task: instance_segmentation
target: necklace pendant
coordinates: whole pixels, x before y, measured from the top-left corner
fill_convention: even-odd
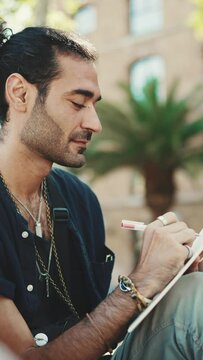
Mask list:
[[[42,230],[41,223],[40,222],[36,222],[35,227],[35,232],[37,236],[42,238]]]
[[[40,273],[38,278],[40,282],[43,280],[43,275],[41,274]]]
[[[48,299],[50,294],[49,293],[49,278],[47,274],[45,281],[46,283],[46,296]]]

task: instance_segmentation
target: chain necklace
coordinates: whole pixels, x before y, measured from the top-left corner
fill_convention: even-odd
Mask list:
[[[36,235],[42,238],[42,228],[40,220],[41,220],[42,205],[43,195],[43,183],[42,181],[40,193],[40,198],[38,214],[37,218],[35,218],[35,217],[27,207],[23,204],[21,200],[16,197],[13,193],[10,193],[13,198],[24,208],[34,221],[35,225],[35,231]]]
[[[36,259],[36,265],[39,275],[39,280],[45,279],[46,291],[46,296],[48,299],[50,295],[49,286],[49,276],[51,263],[52,257],[52,251],[53,247],[51,242],[50,246],[48,260],[47,270],[43,272],[41,270],[38,262]],[[36,247],[35,249],[35,254],[36,252]]]
[[[35,246],[36,255],[42,267],[43,271],[47,272],[47,275],[48,279],[58,294],[69,307],[73,314],[79,319],[80,319],[79,315],[76,310],[70,298],[64,279],[61,268],[57,251],[54,236],[54,229],[53,222],[51,218],[51,214],[48,201],[48,193],[46,179],[44,179],[44,198],[46,206],[47,214],[47,218],[51,239],[51,244],[53,248],[53,252],[59,277],[63,290],[63,292],[60,290],[48,271],[47,270],[42,260],[38,251]]]
[[[48,192],[47,188],[46,179],[44,178],[42,187],[44,191],[44,197],[46,208],[47,219],[51,240],[50,249],[49,253],[48,266],[46,267],[40,255],[35,243],[34,244],[35,252],[37,260],[36,261],[36,266],[40,275],[41,276],[45,277],[47,297],[49,297],[49,281],[57,293],[62,299],[69,307],[72,313],[79,319],[80,319],[79,315],[74,306],[70,298],[63,276],[56,247],[54,236],[54,228],[48,201]],[[53,252],[54,256],[59,277],[63,290],[63,292],[61,291],[53,279],[50,274],[50,268],[52,256]],[[1,173],[0,172],[0,177],[5,188],[8,194],[14,203],[17,212],[20,213],[18,206],[16,204],[15,199],[9,189]],[[40,265],[43,270],[43,273],[40,269]]]

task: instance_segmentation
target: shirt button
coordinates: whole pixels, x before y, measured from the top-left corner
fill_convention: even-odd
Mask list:
[[[37,333],[39,334],[36,334],[34,338],[37,346],[40,346],[38,347],[46,345],[48,342],[48,338],[46,334],[42,333]]]
[[[30,284],[27,286],[27,290],[30,292],[34,291],[33,290],[33,286],[34,285]]]
[[[23,231],[22,233],[22,237],[25,238],[26,238],[30,235],[29,234],[27,231]]]

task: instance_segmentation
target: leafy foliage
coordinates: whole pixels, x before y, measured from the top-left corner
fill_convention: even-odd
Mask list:
[[[195,4],[195,8],[191,15],[189,19],[189,23],[190,25],[194,30],[198,38],[202,39],[203,37],[203,0],[193,0],[191,1]]]
[[[87,153],[87,168],[91,168],[97,176],[103,175],[116,168],[127,165],[142,170],[146,163],[152,162],[158,164],[162,169],[170,167],[174,169],[185,165],[189,161],[198,160],[203,161],[203,145],[196,146],[196,144],[191,145],[190,138],[194,139],[196,135],[203,133],[203,118],[188,121],[192,111],[196,109],[197,105],[197,94],[202,91],[199,87],[186,97],[181,99],[177,99],[177,83],[173,84],[165,100],[161,100],[158,94],[158,83],[156,79],[151,79],[145,86],[143,90],[143,98],[134,98],[128,85],[121,86],[125,92],[127,101],[121,106],[107,102],[98,105],[97,110],[101,120],[103,128],[103,132],[99,135],[95,136],[91,145]]]
[[[69,31],[69,30],[73,30],[75,25],[74,20],[74,16],[80,8],[84,5],[84,1],[80,0],[8,0],[0,0],[0,6],[1,10],[0,17],[4,19],[11,28],[14,29],[14,32],[19,31],[23,28],[27,26],[38,25],[45,25]]]
[[[131,92],[130,87],[126,85],[122,85],[123,90],[125,91],[126,99],[121,106],[108,102],[104,102],[97,108],[103,127],[103,132],[99,135],[94,137],[92,144],[87,153],[87,165],[85,169],[90,169],[93,173],[93,178],[104,175],[117,168],[128,166],[141,172],[145,180],[145,197],[147,205],[151,208],[154,219],[168,210],[173,203],[175,191],[174,174],[176,169],[195,162],[198,163],[203,163],[203,138],[201,142],[194,142],[198,135],[203,135],[203,118],[200,118],[191,120],[191,116],[201,102],[202,96],[202,88],[197,88],[185,98],[178,99],[177,92],[177,83],[174,83],[165,99],[161,99],[158,95],[159,85],[156,79],[151,79],[145,86],[143,90],[143,98],[134,98]]]

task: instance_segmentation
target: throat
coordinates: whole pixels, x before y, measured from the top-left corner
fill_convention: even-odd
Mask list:
[[[46,239],[50,239],[51,231],[51,220],[50,221],[47,219],[51,219],[50,214],[49,206],[48,201],[48,195],[46,183],[46,179],[44,178],[40,186],[40,191],[38,195],[31,201],[25,200],[23,201],[10,191],[0,171],[0,179],[3,185],[9,196],[13,202],[16,208],[17,213],[21,214],[26,221],[28,222],[28,226],[29,230],[36,234],[37,236],[42,237],[42,236]]]

